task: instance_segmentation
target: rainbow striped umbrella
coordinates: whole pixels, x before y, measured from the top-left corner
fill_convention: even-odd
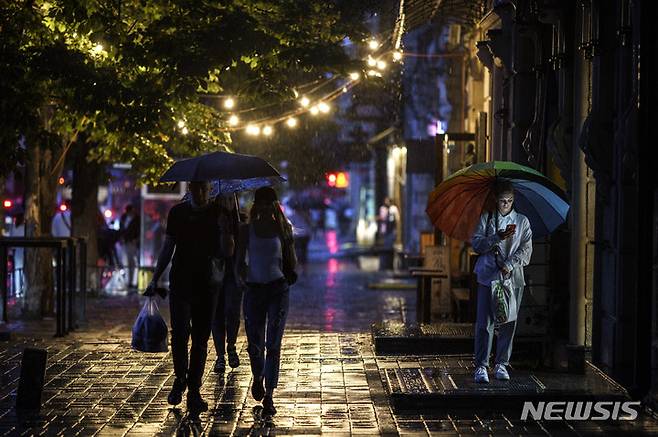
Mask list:
[[[548,235],[566,220],[569,207],[565,193],[555,184],[536,170],[512,162],[500,161],[493,161],[471,165],[451,175],[438,185],[430,194],[426,211],[434,226],[450,237],[465,241],[470,240],[482,212],[495,209],[495,201],[493,191],[496,182],[500,180],[509,180],[515,188],[515,196],[514,209],[528,218],[533,232],[533,237],[540,237]]]

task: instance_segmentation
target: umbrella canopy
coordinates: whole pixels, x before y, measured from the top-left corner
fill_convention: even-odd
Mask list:
[[[224,152],[214,152],[204,155],[178,161],[171,166],[160,179],[161,182],[188,181],[237,180],[259,178],[282,177],[266,160],[255,156]]]
[[[212,181],[210,191],[209,198],[214,198],[220,195],[223,196],[239,192],[255,190],[262,187],[275,185],[287,181],[283,176],[273,176],[271,177],[264,177],[244,179],[236,179],[218,180]],[[186,193],[182,200],[187,200],[190,198],[190,194]]]
[[[508,180],[513,184],[515,191],[514,209],[528,218],[533,232],[533,237],[540,237],[548,235],[566,220],[569,207],[565,193],[555,184],[536,170],[512,162],[495,161],[472,165],[453,174],[436,187],[430,195],[426,211],[434,225],[447,235],[465,241],[470,240],[482,212],[495,209],[495,201],[493,191],[497,181]]]

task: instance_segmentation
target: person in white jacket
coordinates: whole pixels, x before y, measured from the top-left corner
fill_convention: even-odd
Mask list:
[[[532,252],[532,232],[528,218],[514,210],[514,187],[509,181],[503,180],[498,183],[495,190],[497,207],[495,211],[482,214],[471,241],[474,250],[480,255],[474,269],[478,282],[477,310],[475,332],[475,382],[488,384],[489,378],[487,372],[492,345],[494,329],[494,320],[491,301],[492,297],[491,282],[500,278],[509,279],[516,304],[514,308],[510,308],[507,322],[499,325],[494,375],[497,380],[510,380],[507,368],[511,354],[517,316],[525,284],[523,267],[529,264]]]

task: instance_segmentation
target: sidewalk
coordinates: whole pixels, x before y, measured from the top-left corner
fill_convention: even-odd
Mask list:
[[[88,327],[63,338],[54,339],[48,322],[15,324],[12,341],[0,343],[1,382],[0,397],[0,435],[165,436],[194,432],[188,426],[207,435],[351,435],[449,435],[500,432],[513,435],[585,434],[658,431],[655,421],[649,418],[625,423],[520,421],[518,411],[489,410],[487,414],[476,414],[473,409],[451,412],[434,409],[429,412],[406,412],[392,408],[383,375],[390,366],[404,367],[405,357],[380,357],[375,355],[370,329],[372,322],[400,322],[413,318],[414,290],[370,290],[367,286],[374,276],[357,269],[353,263],[331,258],[313,262],[309,271],[292,290],[290,314],[283,343],[280,385],[274,396],[278,412],[272,422],[263,422],[249,391],[251,381],[243,327],[237,343],[242,365],[221,378],[210,372],[215,355],[210,344],[202,394],[210,405],[210,411],[201,415],[199,423],[184,422],[185,409],[173,409],[165,401],[174,376],[170,353],[149,354],[132,351],[130,347],[131,326],[142,302],[137,296],[92,299],[89,303]],[[22,350],[28,346],[48,349],[48,367],[40,414],[19,416],[13,408]],[[161,310],[168,321],[167,304],[161,304]]]

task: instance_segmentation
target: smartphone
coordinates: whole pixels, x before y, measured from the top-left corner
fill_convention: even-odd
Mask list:
[[[506,230],[507,231],[515,230],[516,226],[516,224],[508,224]]]

